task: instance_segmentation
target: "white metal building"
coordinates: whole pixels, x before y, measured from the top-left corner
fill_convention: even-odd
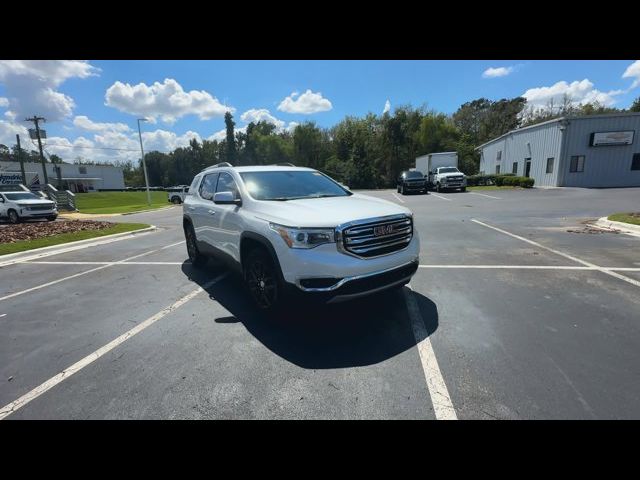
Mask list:
[[[116,190],[125,188],[122,168],[106,165],[100,165],[58,164],[46,163],[46,167],[49,183],[56,186],[58,177],[54,167],[58,165],[61,169],[61,174],[64,188],[74,192],[89,192],[103,190]],[[0,185],[17,184],[22,182],[19,162],[0,162]],[[24,165],[27,182],[27,187],[44,183],[42,165],[38,163],[25,162]]]
[[[640,112],[575,117],[564,117],[511,131],[478,147],[480,151],[480,172],[485,174],[510,173],[535,178],[535,186],[616,187],[640,186],[640,140],[637,135],[640,130]]]

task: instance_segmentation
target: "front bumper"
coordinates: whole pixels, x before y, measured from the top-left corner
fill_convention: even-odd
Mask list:
[[[392,268],[367,274],[340,278],[304,279],[297,285],[288,284],[289,289],[299,298],[310,299],[326,303],[336,303],[374,294],[391,288],[407,284],[418,269],[419,263],[417,259],[405,264]],[[327,286],[313,286],[315,285],[326,285]]]

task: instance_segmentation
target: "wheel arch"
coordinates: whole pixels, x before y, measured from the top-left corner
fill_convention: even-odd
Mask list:
[[[254,232],[246,231],[241,234],[240,241],[240,267],[244,273],[244,260],[249,252],[254,248],[262,248],[269,254],[276,268],[280,281],[284,283],[284,278],[278,257],[275,249],[269,239],[260,234]]]

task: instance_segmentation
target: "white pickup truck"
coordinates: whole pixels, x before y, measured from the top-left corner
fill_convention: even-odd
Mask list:
[[[446,167],[439,167],[429,173],[429,182],[436,191],[440,192],[444,190],[456,189],[460,189],[460,191],[465,192],[466,191],[467,181],[465,175],[459,171],[457,167],[450,166]]]
[[[170,202],[177,205],[183,203],[189,189],[189,185],[181,185],[179,186],[166,188],[168,200]]]
[[[39,197],[30,192],[22,191],[15,191],[11,192],[0,192],[0,217],[7,217],[10,223],[18,223],[23,220],[30,219],[44,218],[50,221],[56,220],[58,213],[55,202],[45,199]]]
[[[372,294],[407,284],[418,268],[420,246],[418,236],[414,229],[412,212],[407,208],[382,199],[352,192],[321,172],[308,168],[281,166],[250,166],[234,167],[224,163],[205,169],[195,177],[185,200],[183,224],[189,258],[194,266],[204,265],[208,256],[216,256],[242,275],[255,304],[266,311],[273,311],[287,304],[285,298],[295,295],[327,302],[335,302]]]

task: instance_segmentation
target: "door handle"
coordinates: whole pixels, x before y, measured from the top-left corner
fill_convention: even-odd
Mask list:
[[[213,215],[217,212],[213,210],[212,210],[208,210],[208,213],[212,215]]]

